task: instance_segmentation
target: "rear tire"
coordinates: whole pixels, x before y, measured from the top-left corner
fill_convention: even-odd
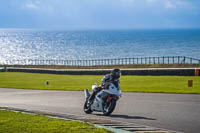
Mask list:
[[[84,112],[87,114],[91,114],[93,112],[88,104],[88,99],[86,99],[84,106]]]
[[[112,99],[108,104],[107,101],[103,107],[103,114],[106,116],[110,115],[114,110],[116,105],[116,100]]]

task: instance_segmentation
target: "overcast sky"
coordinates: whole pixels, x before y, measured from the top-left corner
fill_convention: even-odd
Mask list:
[[[200,0],[0,0],[0,28],[27,28],[70,29],[133,29],[160,28],[200,28]]]

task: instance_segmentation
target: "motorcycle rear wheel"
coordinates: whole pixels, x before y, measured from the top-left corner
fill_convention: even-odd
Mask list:
[[[107,101],[103,107],[103,114],[106,116],[110,115],[114,110],[116,105],[116,100],[112,99],[108,104]]]

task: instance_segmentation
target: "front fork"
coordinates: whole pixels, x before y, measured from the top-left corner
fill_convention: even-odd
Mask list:
[[[90,96],[89,90],[87,89],[84,90],[85,96],[85,97],[87,100]]]

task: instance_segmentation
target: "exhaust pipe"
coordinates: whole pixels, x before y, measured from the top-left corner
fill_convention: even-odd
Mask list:
[[[84,90],[85,96],[85,98],[89,98],[90,96],[89,90],[87,89]]]

